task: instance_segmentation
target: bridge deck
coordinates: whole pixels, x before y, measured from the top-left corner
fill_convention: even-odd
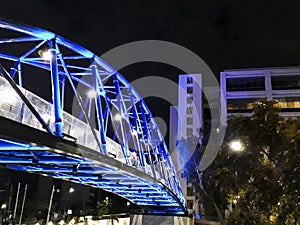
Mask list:
[[[16,170],[36,173],[70,181],[103,189],[107,191],[113,192],[128,199],[134,203],[143,206],[147,206],[147,210],[153,213],[158,212],[166,212],[169,214],[175,213],[177,214],[181,207],[176,196],[172,195],[166,186],[156,180],[151,176],[146,174],[111,157],[102,154],[71,141],[66,140],[53,136],[41,131],[19,123],[6,118],[0,117],[0,159],[1,165],[7,168]]]

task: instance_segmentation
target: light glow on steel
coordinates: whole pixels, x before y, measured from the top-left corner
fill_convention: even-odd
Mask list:
[[[16,99],[7,101],[8,97],[0,96],[0,116],[20,123],[25,127],[35,128],[40,132],[45,130],[45,126],[49,125],[50,132],[49,136],[54,135],[60,140],[55,147],[40,144],[38,140],[33,140],[16,141],[15,137],[8,137],[0,134],[0,163],[11,169],[37,173],[54,177],[107,190],[126,197],[129,201],[145,207],[153,206],[153,212],[182,214],[186,213],[185,202],[175,170],[165,143],[151,112],[141,97],[125,78],[107,63],[95,54],[79,45],[51,32],[38,28],[16,24],[0,18],[0,30],[8,30],[21,34],[22,37],[0,39],[0,45],[6,49],[0,52],[0,61],[11,61],[13,66],[6,68],[12,78],[16,76],[20,90],[40,115],[35,118],[30,111],[19,97],[11,95]],[[23,88],[23,77],[27,71],[22,70],[24,65],[37,70],[47,71],[51,79],[52,98],[47,101],[30,91]],[[67,113],[64,109],[66,90],[66,83],[71,90],[75,100],[80,109],[78,115]],[[9,48],[5,48],[7,43],[25,44],[30,41],[32,47],[25,46],[22,54],[14,54]],[[58,147],[69,140],[69,147],[79,146],[76,152],[65,152],[63,148]],[[5,91],[9,84],[0,75],[0,92]],[[83,87],[82,93],[75,88],[79,86]],[[89,62],[87,66],[77,61]],[[152,197],[158,194],[154,203]],[[88,158],[95,154],[98,158]],[[42,125],[43,121],[38,118],[43,119],[46,124]],[[45,51],[45,45],[50,49]]]

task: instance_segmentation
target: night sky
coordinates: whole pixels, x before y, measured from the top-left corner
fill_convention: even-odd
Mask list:
[[[199,55],[216,73],[226,68],[297,65],[299,61],[300,47],[299,41],[300,35],[300,2],[295,0],[273,1],[231,1],[180,1],[176,0],[152,1],[142,1],[138,0],[128,1],[104,0],[100,1],[84,0],[10,0],[2,3],[0,9],[1,17],[14,20],[23,23],[44,28],[52,31],[82,45],[100,55],[110,49],[129,42],[150,39],[170,41],[185,46]]]
[[[250,1],[236,1],[232,0],[226,1],[215,0],[205,1],[182,1],[176,0],[146,1],[138,0],[128,1],[106,0],[99,1],[85,0],[8,0],[2,2],[0,9],[0,16],[12,20],[52,31],[75,42],[100,55],[113,48],[129,42],[149,39],[169,41],[183,46],[194,52],[204,60],[217,76],[224,69],[238,68],[292,66],[300,65],[300,1],[293,0],[271,1],[258,0]],[[143,76],[162,76],[177,81],[177,75],[182,72],[176,68],[158,63],[139,63],[120,70],[122,74],[130,81]],[[158,110],[151,108],[155,115],[168,114],[168,107]]]

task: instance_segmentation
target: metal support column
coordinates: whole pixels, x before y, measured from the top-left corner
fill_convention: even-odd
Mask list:
[[[134,126],[136,130],[136,135],[133,135],[136,139],[137,144],[139,153],[138,155],[140,159],[143,170],[145,173],[145,167],[144,169],[145,163],[145,156],[144,151],[141,147],[140,141],[139,138],[139,129],[140,125],[139,122],[138,115],[136,107],[133,96],[132,90],[130,87],[129,92],[131,102],[132,110],[134,121]]]
[[[51,53],[50,66],[51,71],[52,91],[53,103],[54,107],[55,121],[55,127],[56,135],[60,137],[62,137],[62,130],[63,126],[62,115],[62,108],[60,90],[60,86],[59,82],[60,82],[59,78],[57,60],[57,56],[55,39],[53,39],[49,41],[49,45],[50,47],[49,52]]]
[[[101,92],[103,92],[102,88],[102,84],[99,84],[99,82],[101,82],[98,71],[97,66],[94,61],[94,63],[91,65],[93,77],[93,87],[96,92],[96,99],[95,99],[97,114],[97,118],[100,136],[101,143],[103,148],[103,153],[106,154],[107,154],[106,145],[106,139],[103,115],[101,101]],[[100,89],[101,87],[101,91]]]
[[[115,88],[117,101],[117,105],[122,117],[124,116],[124,112],[122,104],[122,94],[121,92],[118,78],[116,74],[113,75],[113,80]],[[126,163],[129,165],[131,165],[131,163],[128,159],[128,158],[130,155],[128,147],[127,138],[124,131],[123,126],[123,122],[121,118],[120,121],[119,120],[121,130],[122,140],[121,146],[122,146],[124,157],[125,155]]]

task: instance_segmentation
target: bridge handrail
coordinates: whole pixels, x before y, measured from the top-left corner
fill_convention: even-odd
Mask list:
[[[45,130],[39,122],[33,115],[28,108],[22,101],[20,97],[16,94],[14,90],[4,78],[0,76],[0,116],[2,116],[43,131]],[[96,151],[99,151],[99,147],[93,136],[88,124],[75,117],[68,113],[64,111],[63,114],[63,121],[64,123],[63,132],[69,136],[74,138],[78,144],[85,146]],[[52,104],[42,98],[27,90],[25,88],[19,87],[23,93],[26,97],[32,104],[40,114],[45,121],[50,125],[50,128],[54,129],[54,109]],[[108,155],[124,163],[126,163],[125,157],[124,157],[121,146],[116,142],[110,138],[106,136],[106,146],[108,153]],[[156,177],[160,180],[159,172],[155,170],[151,171],[150,167],[147,165],[145,165],[146,169],[146,173],[153,176],[153,171]],[[140,165],[136,165],[136,168],[141,171],[143,171],[143,169]],[[95,130],[95,131],[99,137],[99,131]]]

